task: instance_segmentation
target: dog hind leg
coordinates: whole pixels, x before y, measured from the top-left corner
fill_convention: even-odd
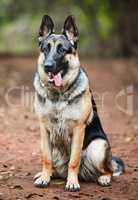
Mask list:
[[[99,183],[99,184],[103,186],[107,186],[110,185],[111,181],[112,173],[110,165],[111,161],[111,154],[110,147],[107,141],[103,139],[99,138],[97,138],[90,143],[84,152],[84,153],[82,157],[82,161],[80,175],[84,180],[95,181]]]

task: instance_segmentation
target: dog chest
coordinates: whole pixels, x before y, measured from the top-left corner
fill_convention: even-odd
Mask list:
[[[38,115],[43,117],[44,118],[48,119],[52,122],[56,122],[56,121],[60,123],[62,120],[62,125],[63,123],[63,122],[76,121],[80,119],[82,115],[84,110],[83,105],[83,103],[81,101],[77,103],[68,104],[68,102],[67,101],[63,101],[53,102],[47,98],[45,103],[39,101],[37,97],[35,100],[35,110]]]
[[[35,105],[35,109],[39,116],[41,115],[41,117],[45,119],[46,128],[50,134],[50,139],[52,144],[60,146],[61,145],[70,146],[72,134],[73,132],[73,128],[77,122],[79,120],[80,120],[83,114],[84,108],[83,100],[81,100],[77,102],[69,104],[67,101],[61,101],[54,102],[48,99],[47,98],[45,102],[40,102],[38,98],[36,98]]]
[[[46,117],[48,121],[45,123],[47,123],[46,125],[50,134],[50,139],[53,144],[60,145],[65,145],[65,146],[70,144],[74,121],[78,119],[77,118],[75,114],[73,117],[73,111],[70,107],[66,102],[61,102],[50,106],[49,108],[49,112],[47,109],[47,113],[48,112]]]
[[[50,138],[52,143],[59,143],[64,144],[65,142],[65,145],[69,144],[71,139],[70,140],[71,135],[72,137],[73,127],[77,120],[79,120],[82,114],[82,110],[81,109],[80,104],[73,104],[69,105],[68,102],[64,101],[62,103],[62,101],[55,103],[52,102],[48,100],[47,101],[44,108],[43,106],[43,113],[45,109],[45,113],[42,114],[46,117],[46,126],[50,134]]]

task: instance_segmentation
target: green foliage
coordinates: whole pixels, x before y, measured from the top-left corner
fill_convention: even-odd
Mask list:
[[[114,8],[114,4],[115,4],[113,0],[77,0],[60,0],[56,1],[46,0],[0,0],[0,52],[23,53],[37,50],[37,35],[40,22],[43,14],[48,14],[52,17],[55,22],[56,30],[61,31],[63,23],[67,15],[71,14],[75,15],[77,23],[79,28],[80,34],[80,39],[81,53],[89,55],[115,55],[117,50],[119,52],[116,41],[111,38],[118,38],[118,33],[114,31],[117,30],[117,16],[119,16],[120,8],[118,10],[116,9],[118,5]],[[105,50],[105,44],[109,47]]]
[[[99,26],[99,35],[102,37],[100,38],[107,39],[108,39],[109,36],[113,27],[113,20],[112,16],[110,12],[110,8],[109,1],[104,0],[100,1],[102,3],[97,6],[98,8],[96,14],[97,21]]]

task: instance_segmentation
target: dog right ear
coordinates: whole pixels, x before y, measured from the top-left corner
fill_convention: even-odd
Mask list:
[[[71,16],[68,16],[64,23],[64,27],[63,28],[62,34],[64,34],[72,44],[73,46],[74,44],[75,48],[77,48],[77,44],[79,35],[77,27],[75,21],[75,17],[73,15],[69,15]]]
[[[42,38],[42,37],[46,38],[51,34],[54,32],[54,25],[53,21],[50,16],[46,15],[44,15],[42,19],[39,31],[39,37]]]

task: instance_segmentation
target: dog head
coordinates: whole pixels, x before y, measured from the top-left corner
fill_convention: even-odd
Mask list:
[[[42,19],[42,20],[39,31],[39,39],[40,55],[38,61],[38,70],[41,80],[46,84],[55,87],[59,87],[63,86],[71,81],[77,72],[79,67],[80,66],[79,61],[77,54],[77,48],[78,36],[79,36],[77,27],[76,26],[74,17],[72,15],[67,17],[64,24],[62,34],[54,34],[54,24],[52,20],[48,15],[44,15]]]

